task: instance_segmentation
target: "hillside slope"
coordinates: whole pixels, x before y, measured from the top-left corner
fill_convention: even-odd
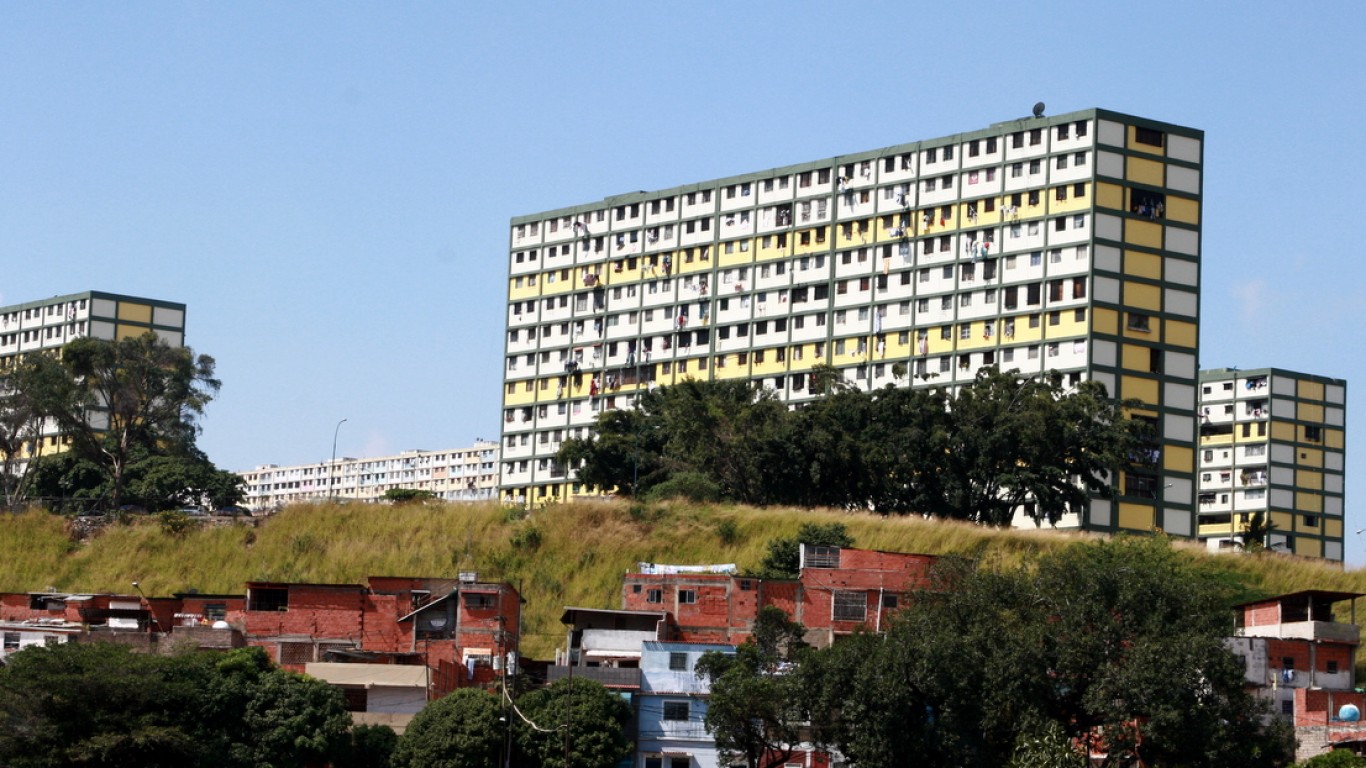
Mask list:
[[[860,548],[939,554],[975,554],[1009,563],[1081,538],[1074,534],[993,530],[962,524],[822,510],[770,509],[674,503],[644,507],[617,500],[552,507],[524,519],[494,504],[382,506],[354,505],[295,506],[267,520],[193,529],[177,536],[164,532],[153,517],[110,527],[85,540],[75,540],[68,521],[39,511],[0,519],[0,591],[68,590],[127,593],[135,580],[149,596],[194,590],[207,593],[242,593],[245,580],[274,580],[325,583],[356,583],[371,575],[453,576],[460,571],[477,571],[481,579],[512,582],[526,598],[523,652],[546,659],[565,638],[558,620],[564,606],[620,608],[621,577],[639,561],[677,563],[738,563],[742,570],[758,564],[770,539],[794,534],[802,522],[843,522]],[[1311,588],[1366,592],[1366,570],[1344,571],[1330,564],[1276,555],[1214,557],[1218,569],[1267,594]],[[1210,557],[1192,545],[1180,545],[1197,557]]]

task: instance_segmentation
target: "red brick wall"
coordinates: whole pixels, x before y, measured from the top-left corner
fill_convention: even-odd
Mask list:
[[[246,611],[246,633],[253,635],[305,635],[317,638],[345,638],[359,641],[364,593],[359,585],[288,585],[289,599],[287,611]]]
[[[1366,713],[1366,694],[1349,691],[1334,691],[1301,688],[1294,691],[1295,726],[1325,726],[1336,715],[1344,704],[1355,704],[1361,712]]]
[[[1278,601],[1270,601],[1242,607],[1242,620],[1245,627],[1274,625],[1280,623],[1280,605]]]

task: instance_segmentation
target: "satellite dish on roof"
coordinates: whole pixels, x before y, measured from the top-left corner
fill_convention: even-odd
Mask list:
[[[1033,107],[1033,116],[1036,118],[1042,117],[1044,113],[1045,108],[1045,104],[1041,101],[1036,103]]]

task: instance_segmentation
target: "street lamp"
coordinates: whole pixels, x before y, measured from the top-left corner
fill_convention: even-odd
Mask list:
[[[335,482],[334,478],[335,470],[337,439],[341,425],[347,421],[347,418],[343,418],[338,422],[334,431],[334,439],[332,449],[332,458],[329,467],[329,491],[328,496],[329,500],[334,494],[335,490]]]

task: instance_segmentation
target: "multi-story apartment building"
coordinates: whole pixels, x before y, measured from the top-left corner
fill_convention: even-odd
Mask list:
[[[58,349],[68,342],[85,336],[109,340],[133,337],[152,331],[168,344],[177,347],[184,345],[186,308],[184,304],[94,291],[88,291],[0,308],[0,371],[22,355],[33,351]],[[42,427],[42,446],[28,445],[27,456],[41,451],[59,451],[56,426],[50,423]]]
[[[1276,551],[1343,561],[1345,425],[1346,384],[1343,380],[1268,368],[1252,370],[1219,369],[1200,372],[1198,513],[1200,539],[1213,549],[1238,546],[1252,514],[1261,513],[1271,526],[1266,544]]]
[[[1164,529],[1175,536],[1193,536],[1203,132],[1098,108],[1064,115],[1010,120],[970,132],[650,192],[636,192],[511,220],[500,483],[505,497],[532,505],[585,492],[553,458],[564,439],[587,434],[599,412],[631,406],[637,391],[686,379],[748,379],[793,404],[816,396],[810,372],[816,365],[831,364],[856,386],[952,386],[970,381],[986,365],[1033,374],[1056,369],[1069,381],[1100,380],[1113,396],[1143,401],[1135,415],[1154,422],[1158,438],[1155,470],[1114,478],[1117,499],[1098,498],[1063,525],[1101,531]]]
[[[271,509],[291,503],[315,501],[331,498],[373,503],[383,500],[386,491],[399,488],[429,491],[439,499],[450,501],[475,501],[495,498],[497,489],[498,443],[478,439],[474,445],[466,448],[435,451],[413,450],[390,456],[366,458],[345,458],[295,466],[264,465],[238,473],[243,479],[246,490],[245,504],[254,509]]]

